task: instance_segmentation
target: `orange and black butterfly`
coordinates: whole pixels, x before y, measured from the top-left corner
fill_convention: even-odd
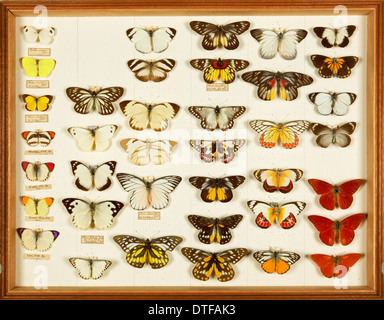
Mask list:
[[[229,229],[234,229],[241,221],[243,218],[243,216],[238,214],[237,215],[233,215],[222,218],[211,218],[198,215],[189,215],[188,219],[193,226],[200,231],[198,235],[198,238],[202,243],[209,244],[216,241],[218,243],[222,245],[228,243],[232,239],[232,235]]]
[[[322,78],[328,78],[334,77],[343,78],[347,78],[351,73],[351,69],[356,65],[358,61],[358,57],[352,56],[347,56],[336,58],[332,58],[321,55],[311,55],[311,60],[314,66],[318,68],[318,72]]]
[[[221,178],[214,178],[199,176],[195,176],[190,178],[189,180],[192,185],[201,190],[201,197],[204,202],[213,202],[217,200],[224,203],[229,202],[233,197],[232,189],[235,189],[245,181],[245,177],[238,175],[236,176],[229,176]]]
[[[248,250],[244,248],[239,248],[228,250],[222,252],[216,253],[206,252],[206,251],[193,248],[185,247],[181,251],[185,257],[189,259],[192,263],[196,264],[192,272],[194,277],[199,280],[203,281],[207,281],[212,275],[216,276],[219,281],[224,282],[232,280],[234,277],[235,273],[231,265],[231,264],[235,264],[243,258],[248,252]]]
[[[215,82],[220,78],[224,83],[228,84],[233,82],[236,78],[236,71],[241,71],[249,66],[249,62],[245,60],[235,59],[223,59],[220,58],[216,59],[194,59],[189,62],[194,68],[205,72],[203,76],[205,82],[210,84]]]
[[[233,50],[239,47],[239,41],[236,36],[243,33],[250,28],[250,23],[247,21],[240,21],[224,25],[216,25],[211,23],[200,21],[190,21],[190,27],[196,32],[204,37],[202,43],[203,48],[207,50],[213,50],[219,47],[223,47],[229,50]]]
[[[300,259],[300,255],[296,254],[297,253],[291,252],[283,251],[275,249],[270,250],[266,250],[260,251],[255,252],[253,256],[261,265],[262,269],[266,272],[271,274],[276,272],[278,274],[283,274],[287,272],[291,268],[289,267]]]

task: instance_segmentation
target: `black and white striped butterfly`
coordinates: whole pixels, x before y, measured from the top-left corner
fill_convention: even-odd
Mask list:
[[[113,237],[113,240],[127,253],[126,258],[127,263],[136,268],[142,268],[145,264],[149,264],[154,269],[158,269],[163,267],[168,264],[169,258],[166,251],[173,251],[177,245],[181,244],[182,238],[177,236],[165,236],[153,239],[144,239],[128,235],[118,235]]]
[[[317,145],[323,148],[326,148],[330,146],[330,144],[335,144],[343,148],[347,147],[351,142],[351,138],[350,136],[354,131],[356,127],[356,122],[350,122],[334,127],[329,127],[329,126],[317,123],[311,123],[310,128],[315,135],[318,136],[316,140]]]
[[[315,27],[313,30],[318,37],[322,39],[321,43],[324,47],[328,48],[337,47],[337,46],[342,48],[347,46],[349,43],[349,37],[351,37],[356,29],[356,26],[352,25],[348,25],[340,28]]]
[[[150,60],[133,59],[128,61],[128,66],[135,75],[138,80],[145,82],[151,81],[156,82],[160,82],[166,79],[169,72],[174,68],[176,61],[172,59]]]
[[[244,216],[238,214],[236,215],[232,215],[221,218],[214,218],[206,217],[198,215],[189,215],[188,219],[193,226],[200,231],[198,235],[198,238],[202,243],[209,244],[213,242],[216,242],[222,245],[228,243],[232,239],[232,235],[230,229],[234,229],[240,223]]]
[[[78,113],[83,114],[88,114],[91,110],[95,109],[99,114],[104,115],[109,115],[113,113],[115,109],[112,103],[116,101],[123,95],[124,91],[123,87],[113,87],[103,88],[96,86],[92,86],[88,89],[77,87],[70,87],[66,89],[66,93],[70,100],[75,102],[74,110]]]
[[[239,47],[239,41],[237,36],[243,33],[250,28],[250,23],[247,21],[240,21],[224,25],[218,25],[206,22],[200,21],[190,21],[190,27],[196,32],[204,37],[202,43],[203,48],[207,50],[213,50],[219,47],[223,47],[229,50],[233,50]]]
[[[197,279],[203,281],[207,281],[212,275],[216,276],[219,281],[224,282],[234,279],[235,273],[231,265],[231,264],[235,264],[243,258],[248,252],[248,250],[244,248],[240,248],[232,249],[217,253],[213,253],[198,249],[187,247],[181,249],[181,251],[185,257],[189,259],[195,266],[192,272],[193,276]]]
[[[260,47],[259,51],[262,58],[266,59],[270,59],[276,56],[277,53],[279,53],[281,57],[287,60],[291,60],[295,59],[297,55],[297,51],[296,47],[306,36],[308,32],[302,29],[295,29],[287,30],[279,28],[275,29],[270,29],[259,28],[250,31],[251,35],[260,43]]]
[[[310,101],[314,103],[317,107],[318,112],[323,115],[327,115],[332,114],[339,116],[347,114],[348,108],[355,100],[357,96],[356,94],[349,92],[342,92],[338,93],[330,91],[332,92],[315,92],[310,94],[309,97]]]
[[[66,198],[62,200],[62,202],[68,212],[72,217],[72,222],[77,229],[86,230],[93,227],[99,230],[103,230],[108,228],[113,224],[113,219],[120,211],[124,206],[124,204],[118,201],[114,201],[90,202],[83,200],[75,198]]]
[[[159,210],[165,208],[169,203],[169,195],[178,185],[182,179],[181,177],[173,175],[165,176],[155,179],[153,176],[140,178],[131,174],[123,173],[117,173],[117,177],[124,190],[131,194],[130,199],[130,204],[133,209],[138,210],[143,210],[149,207]]]
[[[22,136],[23,138],[30,147],[34,147],[39,146],[44,147],[48,146],[51,142],[51,141],[55,136],[55,132],[51,131],[36,130],[34,131],[26,131],[22,132]]]
[[[214,131],[212,130],[219,129],[225,131],[232,128],[234,124],[234,120],[241,116],[246,110],[246,108],[242,106],[231,106],[223,107],[215,106],[217,107],[199,106],[192,106],[188,108],[190,113],[200,120],[201,127],[207,130]]]
[[[79,161],[74,160],[70,162],[71,164],[71,168],[72,172],[76,179],[75,184],[78,188],[85,191],[89,191],[90,189],[95,188],[99,191],[102,191],[107,189],[111,186],[112,182],[111,178],[114,173],[116,165],[116,161],[110,161],[103,163],[99,165],[88,165],[83,163]]]
[[[160,53],[166,50],[169,46],[169,42],[173,39],[176,34],[176,30],[174,28],[166,27],[160,27],[151,26],[143,28],[138,27],[127,29],[126,33],[128,37],[135,45],[136,50],[142,53],[146,54],[152,52]]]
[[[50,249],[54,241],[56,240],[60,233],[55,230],[32,229],[26,228],[17,228],[17,233],[21,240],[23,245],[26,249],[31,251],[36,250],[41,252],[46,251]]]
[[[95,280],[101,278],[106,270],[111,266],[112,262],[108,260],[102,260],[87,258],[89,259],[81,258],[76,258],[74,257],[69,259],[69,261],[73,267],[77,270],[78,273],[81,278],[86,280],[93,279]]]

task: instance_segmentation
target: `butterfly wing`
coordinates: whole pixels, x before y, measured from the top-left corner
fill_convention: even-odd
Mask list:
[[[90,203],[80,199],[74,198],[66,198],[61,201],[65,207],[67,211],[71,216],[73,225],[81,230],[86,230],[90,228],[92,224],[93,220],[93,216],[91,208]]]
[[[25,57],[21,59],[22,65],[22,66],[29,77],[37,77],[38,75],[38,63],[36,59],[29,57]]]
[[[22,30],[24,37],[25,41],[32,43],[34,43],[38,41],[39,34],[37,29],[32,26],[27,25],[29,26],[24,26],[23,25]]]
[[[283,205],[279,208],[279,213],[277,214],[277,218],[278,222],[282,228],[286,229],[290,229],[291,228],[295,225],[297,221],[296,217],[303,211],[306,205],[306,203],[299,201],[295,202],[290,202]]]
[[[151,187],[149,194],[149,201],[151,206],[155,209],[163,209],[168,205],[169,201],[169,195],[178,185],[181,182],[182,178],[178,176],[174,176],[170,175],[171,176],[165,176],[157,179],[152,182]]]
[[[113,237],[113,240],[127,253],[126,258],[127,263],[136,268],[142,268],[145,264],[148,258],[148,249],[146,248],[146,244],[144,239],[138,238],[133,236],[125,235],[118,235]],[[158,251],[160,255],[164,255],[165,251],[160,248]]]
[[[205,202],[212,202],[216,200],[217,196],[217,190],[216,186],[215,179],[207,177],[196,176],[194,177],[189,178],[189,182],[196,188],[201,190],[201,199]],[[232,193],[230,189],[227,193],[227,197],[232,197]]]
[[[312,216],[308,216],[308,218],[314,225],[319,232],[319,236],[322,242],[327,245],[329,246],[333,246],[335,242],[336,240],[337,242],[337,232],[335,228],[335,222],[325,217],[320,216],[316,215],[310,215]]]
[[[339,126],[335,129],[335,135],[334,139],[336,144],[343,148],[347,147],[351,143],[351,139],[350,136],[354,131],[356,127],[356,122],[350,122]]]
[[[258,71],[254,71],[246,72],[241,76],[243,80],[252,84],[258,87],[257,93],[259,98],[267,101],[272,100],[276,97],[277,93],[277,83],[275,79],[276,73],[271,72],[269,71],[262,70]]]
[[[115,171],[116,165],[116,161],[109,161],[97,166],[96,170],[93,177],[93,182],[95,187],[98,191],[102,191],[107,189],[111,186],[112,182],[111,178]]]
[[[132,100],[128,100],[120,102],[120,107],[123,113],[129,120],[129,124],[132,129],[141,131],[149,127],[149,113],[148,106],[140,102]]]
[[[226,164],[230,162],[234,159],[235,153],[240,148],[245,144],[245,139],[237,139],[233,140],[229,140],[217,141],[217,144],[216,149],[217,147],[216,159],[221,161],[221,162]]]
[[[146,184],[143,179],[133,175],[124,173],[117,173],[116,177],[117,177],[124,190],[128,192],[132,192],[130,199],[130,204],[134,210],[143,210],[147,208],[150,204],[149,199],[149,193],[146,187]]]
[[[233,50],[239,47],[239,42],[237,38],[237,35],[239,35],[243,33],[250,28],[250,23],[247,21],[239,21],[232,23],[228,24],[221,27],[220,37],[219,41],[223,47],[229,50]]]
[[[349,244],[353,241],[355,234],[354,230],[355,231],[363,220],[365,219],[367,215],[365,214],[355,214],[348,217],[347,217],[340,222],[339,237],[340,243],[344,246]]]
[[[197,229],[200,230],[199,235],[198,233],[198,238],[202,243],[209,244],[216,240],[217,233],[216,235],[215,224],[215,219],[202,216],[198,215],[189,215],[188,218],[189,222]]]
[[[93,187],[94,183],[94,178],[91,172],[91,169],[85,164],[79,161],[71,161],[71,168],[72,172],[76,179],[75,181],[75,185],[81,190],[88,191]]]
[[[111,140],[115,133],[118,127],[119,126],[113,125],[107,125],[96,128],[95,132],[94,141],[95,139],[94,146],[94,150],[97,151],[103,151],[107,150],[110,146],[111,144]]]
[[[312,187],[317,194],[320,195],[320,199],[319,199],[321,206],[328,210],[334,210],[334,209],[336,205],[336,197],[334,191],[334,187],[333,185],[321,180],[317,179],[308,179],[308,182]]]
[[[267,59],[271,59],[277,55],[279,45],[279,41],[277,33],[273,30],[261,28],[259,28],[250,31],[251,35],[260,43],[259,53],[262,58]]]
[[[324,125],[317,123],[311,123],[310,127],[313,133],[318,136],[316,140],[317,145],[318,145],[323,148],[327,148],[333,142],[334,138],[334,134],[332,129],[325,125]]]
[[[247,202],[247,204],[250,209],[256,216],[255,223],[261,228],[266,229],[270,227],[275,220],[276,216],[275,211],[271,206],[269,203],[264,202],[255,200],[252,200]]]
[[[233,279],[235,273],[230,264],[235,264],[243,258],[248,252],[248,250],[244,248],[238,248],[234,249],[228,250],[221,252],[216,255],[215,272],[217,279],[222,282],[225,282]]]
[[[337,203],[340,208],[344,210],[349,208],[351,205],[353,201],[353,195],[366,181],[362,179],[356,179],[345,182],[338,187],[338,192],[336,197]]]
[[[176,34],[176,30],[174,28],[164,27],[165,28],[160,28],[156,30],[153,32],[152,41],[153,51],[157,53],[163,52],[164,51],[168,48],[169,44],[169,42],[173,39]]]
[[[41,77],[47,77],[50,75],[54,68],[56,63],[55,60],[51,59],[40,59],[42,60],[38,60],[38,76]]]
[[[301,42],[307,35],[308,31],[301,29],[292,29],[284,32],[279,44],[279,52],[282,57],[283,58],[287,60],[292,60],[296,58],[297,54],[297,44]]]
[[[240,223],[244,216],[240,215],[231,215],[218,220],[217,231],[216,240],[220,245],[228,243],[232,239],[232,235],[229,229],[233,229]]]
[[[147,29],[140,28],[131,28],[126,31],[127,37],[134,43],[136,50],[142,53],[146,54],[151,53],[153,49],[151,36]]]
[[[95,228],[99,230],[103,230],[108,228],[112,225],[113,221],[113,219],[120,211],[124,206],[124,204],[118,201],[103,201],[96,204],[95,203],[95,207],[93,215],[93,220]]]
[[[174,103],[165,102],[165,103],[156,104],[152,106],[151,105],[151,110],[149,114],[149,124],[150,128],[151,128],[157,132],[165,130],[168,126],[168,121],[172,119],[176,116],[180,109],[180,106]]]
[[[336,45],[343,48],[344,47],[346,47],[349,43],[349,37],[351,37],[356,29],[356,26],[352,25],[349,25],[338,29],[335,41],[335,45]]]
[[[38,34],[39,42],[43,44],[49,44],[54,41],[54,37],[56,34],[56,29],[52,27],[47,27],[49,28],[44,28],[40,30],[39,30]]]
[[[95,139],[93,133],[92,135],[92,131],[87,128],[74,127],[70,127],[69,129],[68,127],[68,131],[76,141],[78,146],[82,151],[86,151],[88,152],[93,150],[94,148]]]

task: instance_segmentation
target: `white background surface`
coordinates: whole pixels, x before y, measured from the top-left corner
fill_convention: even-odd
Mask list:
[[[19,64],[16,69],[17,94],[27,93],[39,96],[49,94],[55,97],[50,110],[48,123],[30,124],[24,122],[25,110],[21,101],[17,100],[17,162],[26,161],[54,162],[56,166],[47,183],[52,183],[52,190],[25,192],[25,186],[34,184],[26,179],[20,165],[17,177],[17,194],[40,198],[52,196],[55,200],[50,210],[55,222],[26,222],[22,202],[17,200],[17,227],[56,229],[61,234],[48,252],[51,256],[49,261],[23,259],[23,254],[28,252],[17,238],[16,260],[17,271],[16,286],[32,286],[39,283],[39,277],[47,277],[47,286],[285,286],[333,286],[335,280],[325,278],[308,255],[316,253],[340,255],[348,253],[364,253],[366,249],[366,221],[360,226],[352,243],[346,247],[339,245],[328,247],[322,243],[314,227],[306,217],[313,213],[334,219],[341,219],[350,214],[366,212],[366,187],[361,188],[355,195],[353,205],[347,210],[327,211],[319,205],[317,196],[307,182],[308,178],[316,178],[337,184],[356,178],[366,178],[366,107],[365,103],[366,69],[366,18],[362,16],[348,16],[348,24],[354,24],[358,27],[347,48],[323,48],[313,30],[315,26],[333,26],[334,17],[293,16],[287,17],[250,16],[246,17],[178,17],[48,18],[48,25],[58,29],[52,45],[29,44],[25,42],[21,32],[17,33],[16,60],[26,56],[28,47],[51,47],[56,66],[50,77],[50,89],[26,89],[25,83],[28,78]],[[111,188],[102,192],[94,191],[86,192],[76,189],[70,167],[70,160],[79,160],[86,163],[98,164],[111,160],[117,160],[116,173],[123,172],[143,176],[179,175],[184,179],[171,195],[170,205],[161,212],[161,221],[138,221],[136,212],[129,205],[128,196],[115,177]],[[66,88],[72,86],[88,87],[93,86],[124,86],[125,92],[120,101],[133,99],[146,102],[175,102],[182,108],[165,132],[159,133],[149,130],[138,132],[130,128],[117,103],[115,114],[104,117],[95,112],[87,115],[77,114],[65,93]],[[315,144],[315,136],[309,131],[301,134],[299,146],[291,151],[278,146],[272,149],[265,149],[258,143],[259,135],[249,127],[248,122],[255,119],[264,119],[278,122],[302,119],[332,125],[353,121],[357,122],[351,145],[344,149],[334,146],[324,150]],[[184,240],[170,255],[169,265],[155,271],[148,266],[137,270],[125,262],[125,254],[111,238],[118,233],[150,238],[168,235],[180,235]],[[239,247],[246,247],[251,253],[234,266],[236,277],[231,281],[223,284],[213,278],[204,283],[192,277],[193,264],[182,255],[180,249],[189,246],[213,252]],[[244,72],[264,69],[274,71],[295,71],[311,75],[315,81],[309,86],[299,88],[299,99],[289,102],[277,98],[272,101],[263,101],[257,97],[256,87],[243,81],[239,76]],[[110,229],[103,231],[92,230],[82,231],[75,228],[61,200],[68,197],[76,197],[92,201],[117,200],[126,204]],[[259,44],[248,31],[261,27],[304,28],[309,34],[298,46],[298,54],[296,60],[288,61],[278,56],[271,60],[261,59],[258,54]],[[131,164],[119,143],[122,139],[134,137],[143,139],[149,136],[158,139],[171,139],[179,142],[170,163],[160,166],[151,165],[140,167]],[[207,92],[202,72],[191,67],[189,62],[193,58],[245,58],[251,65],[239,73],[237,81],[229,85],[229,92]],[[190,29],[189,24],[192,19],[224,24],[242,20],[251,21],[251,29],[239,36],[240,47],[233,51],[223,49],[207,52],[201,46],[202,37]],[[293,229],[283,230],[277,223],[265,230],[255,226],[255,217],[245,204],[249,200],[274,201],[282,203],[293,201],[305,201],[307,205]],[[215,217],[241,213],[244,219],[233,232],[233,241],[223,246],[217,244],[205,245],[197,240],[198,231],[186,220],[189,213]],[[247,181],[234,191],[234,199],[228,203],[205,203],[200,198],[200,192],[189,183],[188,178],[196,175],[217,177],[236,174],[244,175]],[[137,52],[125,33],[129,27],[149,25],[170,26],[178,31],[166,52],[146,55]],[[239,150],[234,161],[226,165],[220,163],[206,164],[200,161],[198,152],[189,146],[189,138],[247,138],[246,145]],[[246,113],[236,120],[234,128],[227,132],[201,130],[199,121],[187,111],[190,105],[222,106],[241,105],[248,107]],[[67,131],[67,127],[114,124],[120,126],[109,151],[88,153],[78,150],[75,141]],[[287,195],[279,193],[268,194],[252,174],[257,168],[302,168],[304,176]],[[355,92],[357,99],[346,115],[341,117],[320,115],[308,98],[308,93],[328,90]],[[127,61],[133,58],[149,59],[172,58],[176,60],[176,66],[165,81],[158,83],[144,83],[137,80],[127,66]],[[331,57],[353,55],[360,59],[351,76],[345,79],[323,79],[318,75],[309,58],[311,54],[323,54]],[[298,253],[302,258],[284,275],[266,274],[252,256],[255,251],[268,249],[272,246]],[[54,150],[54,156],[24,156],[24,151],[29,148],[20,136],[21,132],[34,129],[52,130],[57,133],[49,148]],[[96,281],[81,279],[67,260],[71,257],[94,257],[110,259],[113,263],[102,278]],[[366,284],[366,258],[362,259],[351,268],[343,282],[349,286]],[[80,235],[104,235],[104,245],[80,244]],[[34,18],[17,18],[17,30],[24,25],[33,25]]]

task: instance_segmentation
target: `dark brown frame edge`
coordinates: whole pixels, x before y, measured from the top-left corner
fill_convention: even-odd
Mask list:
[[[1,185],[0,190],[0,262],[2,267],[0,281],[1,299],[171,299],[175,300],[190,299],[362,299],[384,299],[382,266],[383,260],[383,183],[384,179],[383,166],[384,155],[383,138],[383,77],[384,71],[382,58],[384,53],[383,42],[384,29],[383,20],[383,0],[351,0],[342,2],[331,0],[316,1],[306,0],[271,1],[267,0],[256,3],[251,1],[227,0],[221,1],[219,12],[217,5],[195,0],[188,1],[184,0],[176,2],[160,0],[134,1],[103,1],[6,1],[0,3],[1,13],[0,38],[1,48],[0,57],[1,75],[0,98],[0,114],[1,118],[0,135],[1,139],[0,166]],[[14,28],[15,16],[30,16],[36,5],[45,5],[52,16],[143,15],[153,12],[164,15],[183,15],[190,13],[205,15],[246,14],[251,10],[260,14],[286,14],[291,12],[306,14],[316,11],[320,14],[332,14],[335,6],[344,5],[353,13],[372,15],[373,25],[367,26],[376,31],[369,35],[368,43],[374,47],[368,53],[367,59],[372,62],[368,72],[367,87],[372,89],[373,96],[368,98],[368,105],[373,104],[373,113],[368,134],[372,133],[367,142],[367,149],[374,152],[369,156],[372,162],[368,164],[368,176],[373,178],[373,182],[368,189],[368,194],[372,193],[373,225],[368,231],[375,241],[370,249],[374,264],[369,287],[356,287],[346,290],[338,290],[327,287],[262,287],[228,287],[224,288],[216,287],[205,288],[195,287],[157,287],[151,288],[137,287],[54,287],[44,290],[37,290],[33,288],[18,288],[14,286],[12,252],[15,247],[13,230],[9,228],[14,217],[13,212],[9,212],[16,195],[12,191],[14,186],[15,158],[12,142],[14,135],[15,114],[14,109],[14,77],[15,63],[13,57],[15,46],[11,36],[15,32]]]

